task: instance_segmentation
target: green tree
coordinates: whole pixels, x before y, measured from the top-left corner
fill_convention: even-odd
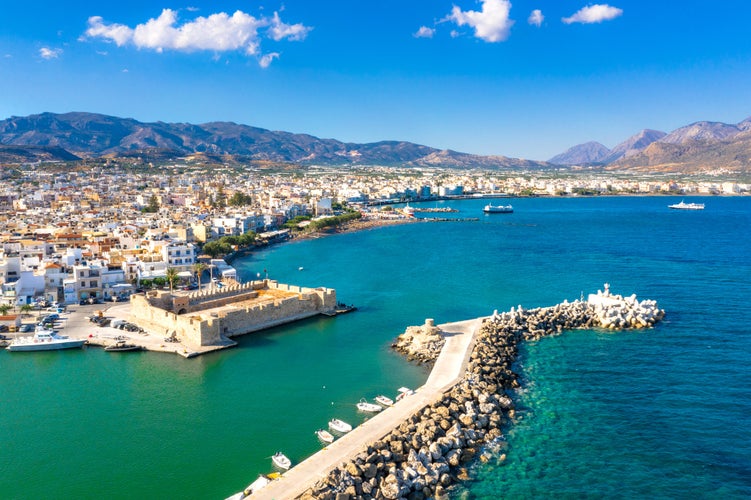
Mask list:
[[[197,262],[199,263],[195,263],[192,267],[193,272],[196,274],[198,283],[199,291],[201,288],[201,277],[203,272],[207,269],[207,265],[201,262]]]
[[[154,213],[158,212],[160,207],[158,197],[154,194],[152,194],[146,207],[142,208],[142,212],[147,213]]]
[[[33,310],[33,306],[29,304],[25,304],[20,307],[21,314],[23,315],[29,315],[32,310]]]
[[[174,286],[179,279],[178,272],[175,268],[170,267],[166,269],[166,280],[170,287],[170,293],[173,293]]]
[[[13,306],[12,306],[8,304],[0,304],[0,315],[5,316]]]

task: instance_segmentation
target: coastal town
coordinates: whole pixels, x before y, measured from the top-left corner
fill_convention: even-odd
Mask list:
[[[407,221],[412,214],[393,209],[389,204],[476,197],[636,195],[748,195],[750,185],[716,178],[684,179],[649,176],[640,179],[606,173],[561,174],[554,172],[510,172],[378,167],[313,167],[303,170],[249,168],[208,168],[204,165],[189,162],[149,168],[130,168],[120,163],[70,168],[54,164],[10,166],[3,170],[0,194],[0,306],[7,312],[27,310],[41,304],[80,304],[125,301],[135,292],[150,288],[195,290],[203,276],[203,287],[238,278],[230,264],[233,253],[303,235],[324,226],[350,222],[358,227]],[[331,224],[315,224],[326,217]],[[334,219],[348,213],[358,216]]]

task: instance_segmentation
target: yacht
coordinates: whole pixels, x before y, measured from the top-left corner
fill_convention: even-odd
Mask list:
[[[37,351],[56,350],[74,348],[80,348],[86,341],[85,339],[79,340],[57,335],[54,331],[42,328],[38,328],[32,337],[20,337],[14,340],[6,349],[10,351]]]
[[[500,205],[496,206],[489,204],[483,208],[483,212],[488,213],[513,213],[513,209],[512,205]]]
[[[706,206],[702,203],[686,203],[682,200],[681,202],[676,204],[668,205],[668,208],[672,209],[687,210],[703,210]]]

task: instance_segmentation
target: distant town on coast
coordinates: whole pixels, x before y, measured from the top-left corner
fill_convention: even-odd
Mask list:
[[[745,195],[750,191],[743,174],[720,168],[687,173],[653,171],[609,170],[590,164],[577,167],[452,168],[411,165],[374,166],[357,164],[323,165],[252,159],[241,156],[193,152],[179,156],[158,148],[83,155],[65,160],[23,156],[23,147],[5,145],[0,196],[0,278],[4,309],[16,309],[43,301],[63,304],[123,299],[146,286],[170,284],[189,286],[211,262],[241,250],[322,230],[362,227],[408,221],[413,214],[391,208],[390,204],[470,197],[641,195]],[[48,120],[72,120],[71,114],[46,116]],[[101,277],[97,280],[85,279],[83,267]],[[50,133],[41,130],[23,135],[28,139]],[[87,120],[111,120],[106,116],[86,114]],[[48,153],[55,148],[36,146],[28,150]]]

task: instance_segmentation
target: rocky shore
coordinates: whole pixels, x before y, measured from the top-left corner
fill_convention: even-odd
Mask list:
[[[425,325],[407,327],[405,333],[399,335],[395,341],[391,346],[395,350],[404,354],[409,361],[415,361],[419,363],[431,363],[435,361],[445,343],[445,339],[440,329],[436,327],[433,319],[426,319]]]
[[[612,329],[649,327],[663,318],[664,312],[652,301],[638,302],[634,296],[627,298],[610,294],[606,285],[605,291],[591,296],[589,301],[564,302],[555,306],[527,310],[520,306],[486,319],[477,334],[464,377],[434,402],[415,413],[382,439],[366,445],[352,460],[337,467],[299,498],[306,499],[348,500],[353,499],[408,499],[447,498],[447,490],[451,485],[469,478],[466,466],[473,461],[505,460],[503,430],[514,418],[514,410],[510,392],[519,386],[519,376],[511,369],[517,357],[519,342],[557,334],[570,329],[600,327]],[[394,344],[396,349],[421,362],[428,362],[437,357],[435,337],[439,333],[430,319],[425,325],[409,328]]]

